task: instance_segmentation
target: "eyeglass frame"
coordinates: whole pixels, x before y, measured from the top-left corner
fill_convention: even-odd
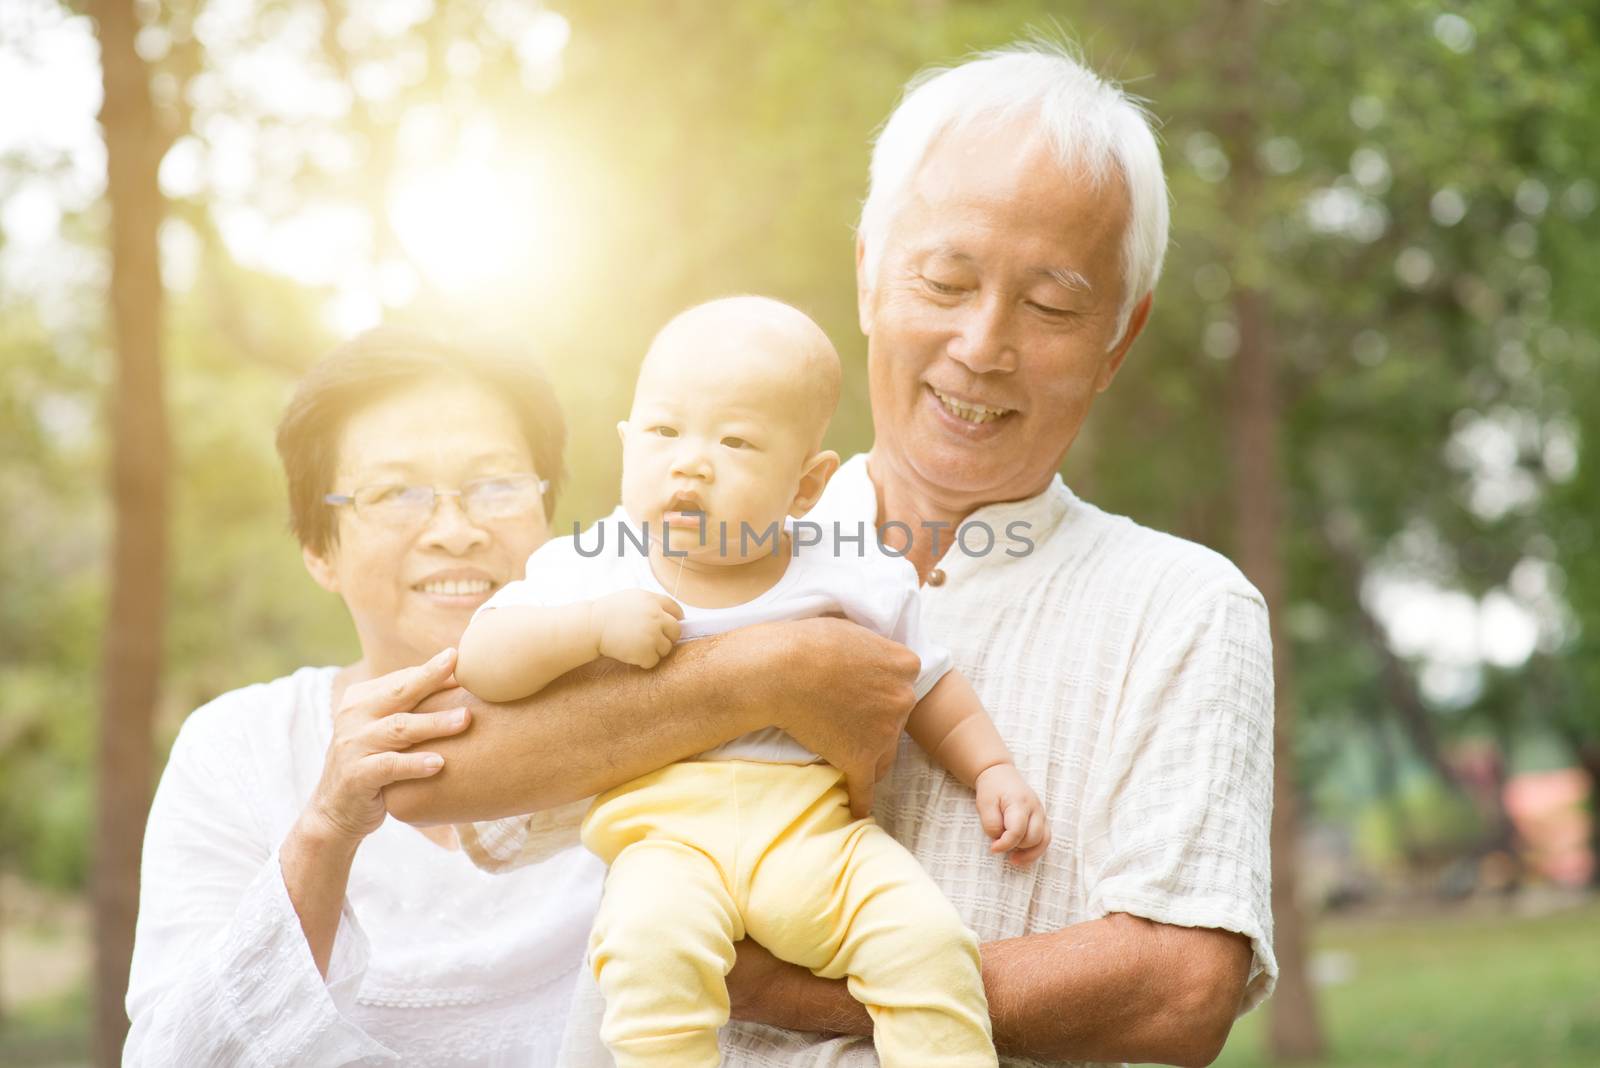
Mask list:
[[[398,487],[404,489],[428,489],[432,495],[426,514],[420,514],[416,522],[420,524],[430,521],[436,511],[441,497],[455,497],[462,514],[472,522],[480,524],[486,521],[475,518],[466,503],[465,494],[472,486],[483,483],[518,478],[535,478],[540,503],[549,491],[550,483],[548,479],[540,478],[533,472],[518,472],[512,474],[489,476],[468,482],[454,489],[445,490],[431,485],[427,486],[397,482],[391,483],[376,483],[358,488],[349,494],[328,493],[323,496],[323,503],[336,507],[349,506],[354,514],[360,516],[356,498],[365,491],[377,488]],[[515,518],[515,516],[507,516],[486,520],[492,522]]]

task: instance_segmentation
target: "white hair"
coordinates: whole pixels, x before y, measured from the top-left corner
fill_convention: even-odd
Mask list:
[[[878,135],[871,160],[869,188],[858,225],[867,280],[874,286],[888,229],[930,147],[944,132],[984,121],[997,128],[1016,116],[1029,115],[1047,139],[1064,172],[1085,174],[1097,185],[1115,177],[1124,182],[1131,214],[1122,244],[1124,296],[1115,337],[1120,340],[1135,305],[1156,287],[1168,239],[1169,208],[1167,187],[1151,118],[1140,100],[1089,70],[1070,47],[1041,40],[1019,43],[984,53],[955,67],[924,70],[908,83],[903,98]]]

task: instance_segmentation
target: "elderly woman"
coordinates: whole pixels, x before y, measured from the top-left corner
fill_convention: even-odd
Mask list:
[[[785,726],[829,757],[870,773],[884,762],[910,704],[915,656],[836,619],[755,629],[696,644],[651,673],[625,671],[564,681],[516,711],[486,707],[453,688],[453,647],[475,608],[521,571],[528,555],[544,540],[562,469],[563,423],[547,383],[531,365],[448,346],[415,334],[386,330],[365,334],[315,367],[301,383],[279,427],[278,443],[289,483],[292,525],[313,579],[343,599],[360,638],[361,658],[347,667],[314,667],[224,695],[189,716],[176,741],[153,804],[145,843],[141,904],[127,1003],[131,1025],[123,1060],[130,1065],[545,1064],[553,1061],[602,876],[600,864],[577,849],[509,875],[485,875],[466,860],[448,828],[419,829],[386,817],[386,785],[446,773],[429,743],[507,717],[553,723],[537,761],[481,773],[536,780],[545,799],[570,801],[763,725]],[[786,669],[790,659],[834,664],[864,680],[854,699],[839,692],[831,673]],[[766,680],[745,698],[725,692],[729,672]],[[652,707],[649,731],[627,729],[645,701]]]

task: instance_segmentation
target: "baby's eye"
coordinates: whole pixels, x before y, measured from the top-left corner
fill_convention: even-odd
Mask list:
[[[674,438],[678,436],[678,431],[674,428],[662,425],[649,428],[648,432],[657,435],[668,438]]]
[[[749,442],[739,437],[733,436],[723,437],[721,443],[725,446],[734,449],[739,449],[748,446]]]

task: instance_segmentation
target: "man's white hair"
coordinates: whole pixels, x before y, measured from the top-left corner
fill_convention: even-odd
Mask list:
[[[1139,100],[1087,68],[1069,46],[1032,40],[985,53],[955,67],[924,70],[908,83],[904,96],[878,135],[871,160],[869,188],[858,227],[868,285],[875,285],[889,227],[931,146],[943,133],[983,122],[998,128],[1014,118],[1028,116],[1046,136],[1065,173],[1082,173],[1098,184],[1114,178],[1122,180],[1130,202],[1130,219],[1122,244],[1125,291],[1115,336],[1120,340],[1135,305],[1155,288],[1166,250],[1169,225],[1168,191],[1151,118]]]

